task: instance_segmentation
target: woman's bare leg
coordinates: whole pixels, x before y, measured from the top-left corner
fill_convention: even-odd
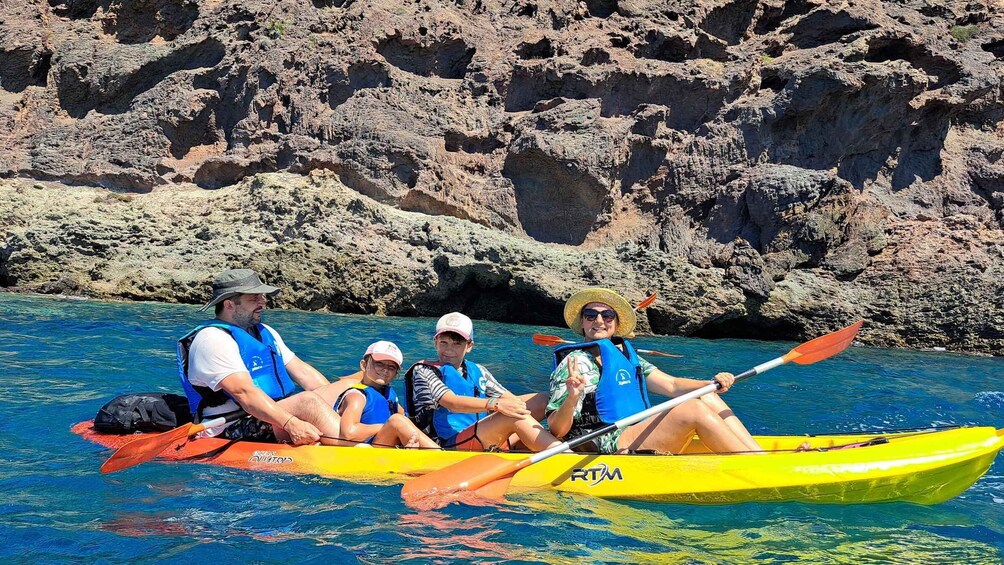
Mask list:
[[[700,400],[709,406],[713,411],[717,413],[726,424],[744,444],[747,450],[754,451],[762,451],[762,447],[758,444],[744,425],[731,409],[719,395],[715,393],[710,393],[700,397]]]
[[[558,445],[561,443],[535,419],[531,417],[525,417],[515,421],[515,433],[523,444],[529,449],[536,452]]]
[[[531,415],[535,420],[542,421],[545,417],[545,412],[549,397],[546,393],[539,392],[537,393],[533,393],[521,395],[519,396],[526,404],[527,409],[531,411]]]
[[[706,404],[698,400],[690,400],[674,408],[670,411],[650,418],[625,430],[619,438],[618,447],[622,450],[635,450],[648,449],[665,452],[680,453],[689,445],[695,432],[700,436],[701,440],[712,452],[741,452],[748,451],[746,445],[720,417]]]

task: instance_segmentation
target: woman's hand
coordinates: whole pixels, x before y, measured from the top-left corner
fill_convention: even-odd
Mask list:
[[[713,380],[719,384],[721,388],[716,392],[721,393],[727,392],[735,381],[735,378],[733,374],[726,372],[720,372],[713,377]]]
[[[577,402],[584,392],[586,384],[585,378],[579,374],[578,364],[575,359],[569,357],[568,364],[569,375],[565,383],[569,401]]]
[[[563,438],[568,434],[574,423],[575,413],[586,386],[586,379],[580,374],[577,357],[569,356],[565,359],[568,370],[568,374],[564,382],[565,390],[565,397],[558,409],[549,414],[547,418],[548,427],[553,435],[558,438]],[[556,373],[552,378],[561,378]],[[560,385],[558,385],[553,393],[560,389]]]

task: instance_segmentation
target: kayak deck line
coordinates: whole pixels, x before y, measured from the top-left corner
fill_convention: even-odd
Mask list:
[[[683,456],[651,454],[602,455],[594,453],[562,453],[524,469],[513,477],[512,486],[519,489],[551,489],[606,498],[698,504],[723,504],[758,501],[797,501],[815,503],[855,503],[904,501],[930,505],[958,496],[987,472],[1004,443],[1004,428],[964,427],[938,431],[825,435],[821,436],[757,436],[768,454],[713,454],[696,438]],[[163,451],[159,460],[189,461],[248,470],[312,475],[378,484],[399,483],[483,453],[454,451],[285,445],[200,438]],[[138,437],[98,434],[87,420],[72,427],[73,432],[94,443],[115,449]],[[526,453],[495,452],[500,458],[525,459]],[[794,450],[804,440],[812,444],[806,452]]]

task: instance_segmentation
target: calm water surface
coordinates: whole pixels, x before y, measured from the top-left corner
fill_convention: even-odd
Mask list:
[[[904,504],[817,506],[793,503],[698,506],[606,501],[554,493],[522,493],[495,507],[452,506],[439,511],[416,513],[402,504],[397,486],[360,485],[315,477],[260,474],[202,465],[149,463],[112,475],[100,475],[97,468],[111,453],[70,433],[72,424],[90,418],[105,401],[118,394],[156,390],[178,392],[173,343],[202,317],[193,306],[108,303],[0,295],[0,555],[13,562],[175,561],[192,562],[404,562],[457,561],[717,563],[728,562],[803,562],[1000,563],[1004,558],[1004,462],[1000,456],[987,475],[961,497],[933,507]],[[815,365],[783,367],[737,385],[726,397],[754,433],[798,434],[955,424],[1004,425],[1004,360],[944,354],[853,348],[838,357]],[[331,378],[352,372],[365,345],[379,338],[397,341],[409,362],[431,354],[432,319],[401,319],[270,311],[265,316],[297,353]],[[474,359],[486,364],[516,393],[545,389],[549,351],[530,342],[534,331],[570,335],[562,330],[477,322]],[[649,358],[671,374],[706,377],[717,370],[741,371],[790,350],[792,343],[645,337],[639,346],[686,355],[684,359]]]

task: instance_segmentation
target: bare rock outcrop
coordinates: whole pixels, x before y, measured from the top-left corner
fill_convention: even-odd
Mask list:
[[[321,170],[306,177],[289,174],[263,174],[212,192],[191,186],[164,188],[139,197],[91,187],[70,187],[21,180],[0,184],[1,209],[18,213],[0,216],[9,229],[5,243],[0,282],[47,280],[33,290],[198,303],[205,299],[207,275],[236,264],[249,265],[284,290],[277,298],[279,306],[391,315],[434,315],[446,309],[459,309],[478,317],[542,324],[559,324],[562,300],[583,282],[644,288],[645,275],[632,267],[628,260],[640,260],[662,269],[675,284],[663,287],[665,313],[681,320],[715,318],[723,306],[742,300],[742,293],[728,287],[717,273],[705,273],[677,257],[631,245],[585,251],[566,246],[560,248],[511,235],[461,219],[403,211],[361,195],[341,183],[334,174]],[[53,263],[64,266],[61,273],[46,272]],[[645,298],[637,289],[628,293],[634,300]],[[672,305],[689,303],[685,312]],[[697,291],[702,299],[686,298]],[[567,277],[576,270],[582,278]]]
[[[25,290],[198,302],[208,272],[249,261],[289,288],[283,303],[305,308],[408,315],[433,314],[455,307],[498,320],[559,323],[560,302],[575,286],[603,282],[637,298],[658,289],[662,297],[643,321],[650,332],[802,339],[863,316],[869,343],[997,353],[1001,350],[1004,284],[1004,8],[997,2],[706,0],[694,2],[635,0],[324,0],[300,1],[154,0],[13,0],[0,6],[0,173],[0,286]]]

